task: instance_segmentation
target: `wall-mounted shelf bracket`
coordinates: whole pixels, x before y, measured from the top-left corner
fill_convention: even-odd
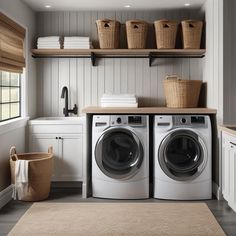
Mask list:
[[[149,67],[153,66],[152,65],[152,63],[155,58],[152,52],[150,52],[148,56],[149,60]]]
[[[91,60],[92,66],[95,66],[96,64],[96,54],[93,52],[91,52]]]

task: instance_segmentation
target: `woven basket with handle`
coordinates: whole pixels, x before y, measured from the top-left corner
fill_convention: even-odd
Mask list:
[[[159,20],[154,22],[156,38],[157,49],[175,49],[177,31],[178,23],[175,21],[168,20],[162,19],[164,20]]]
[[[48,147],[48,153],[24,153],[18,154],[14,145],[10,150],[9,157],[10,155],[10,160],[11,176],[12,184],[15,184],[15,164],[17,160],[29,160],[28,175],[28,191],[25,195],[22,200],[25,201],[38,201],[46,199],[49,195],[51,183],[51,179],[53,168],[53,152],[52,147]]]
[[[186,20],[181,22],[183,35],[183,45],[184,49],[200,49],[202,33],[203,23],[202,21],[188,20]]]
[[[119,48],[119,42],[120,36],[119,38],[120,32],[120,24],[118,21],[107,19],[101,19],[96,21],[97,28],[98,32],[99,44],[101,49],[115,49]]]
[[[164,91],[165,94],[167,107],[174,108],[193,108],[198,107],[199,96],[201,88],[202,82],[201,80],[184,80],[175,75],[171,75],[173,76],[167,76],[165,80],[163,81]]]
[[[130,21],[126,21],[126,26],[127,38],[128,48],[131,49],[144,49],[146,48],[147,36],[148,29],[148,25],[145,21],[139,20],[128,20]]]

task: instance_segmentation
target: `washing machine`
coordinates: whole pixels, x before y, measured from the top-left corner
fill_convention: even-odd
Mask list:
[[[200,115],[164,115],[162,116],[155,116],[154,121],[154,197],[161,199],[184,200],[189,200],[212,199],[212,141],[210,116]]]
[[[140,115],[100,115],[98,116],[93,116],[92,127],[92,196],[100,198],[121,199],[143,199],[149,197],[149,120],[148,116]]]

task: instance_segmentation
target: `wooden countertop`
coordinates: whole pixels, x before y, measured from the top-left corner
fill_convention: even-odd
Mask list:
[[[87,107],[82,110],[83,113],[92,114],[204,114],[208,115],[217,113],[217,109],[203,108],[177,108],[157,107],[148,107],[128,108],[112,108],[94,107]]]
[[[236,125],[228,124],[230,125],[224,124],[226,125],[218,125],[218,129],[222,131],[226,132],[232,135],[235,135],[236,136]],[[234,127],[235,129],[235,130],[231,129],[230,128],[230,127]]]

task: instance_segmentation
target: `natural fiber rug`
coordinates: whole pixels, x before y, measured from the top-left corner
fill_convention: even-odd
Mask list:
[[[53,235],[64,236],[76,235],[83,236],[141,236],[152,236],[156,235],[161,236],[225,236],[225,234],[208,208],[206,204],[202,203],[35,203],[18,222],[9,234],[11,236],[49,236]]]

